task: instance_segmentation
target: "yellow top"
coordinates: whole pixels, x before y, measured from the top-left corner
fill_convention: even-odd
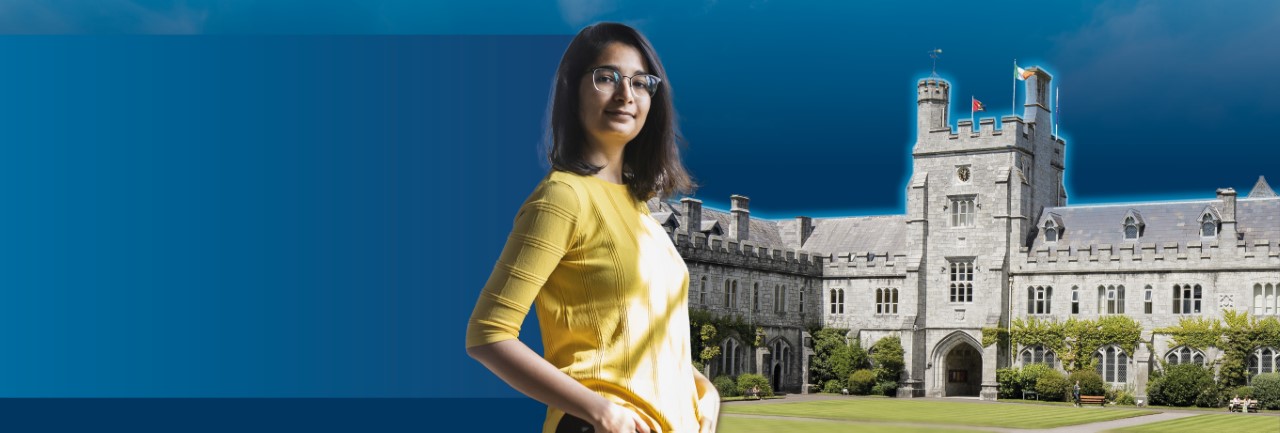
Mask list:
[[[468,326],[466,346],[471,347],[517,338],[530,304],[536,304],[546,360],[593,391],[639,414],[655,431],[684,433],[698,431],[697,395],[693,377],[687,300],[689,279],[686,265],[662,227],[649,215],[647,205],[631,196],[626,186],[597,178],[553,170],[538,186],[517,213],[513,229],[475,307]],[[542,431],[552,433],[564,412],[550,407]]]

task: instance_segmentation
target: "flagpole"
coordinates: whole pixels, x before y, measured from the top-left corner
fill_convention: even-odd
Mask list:
[[[1054,100],[1055,104],[1054,111],[1054,135],[1059,136],[1059,132],[1060,115],[1059,111],[1060,109],[1059,94],[1060,86],[1055,86],[1055,93]]]
[[[1015,67],[1014,72],[1014,76],[1012,82],[1011,105],[1011,115],[1016,115],[1016,90],[1018,77],[1016,57],[1013,62]]]
[[[976,130],[974,122],[974,107],[976,99],[977,98],[972,95],[971,96],[971,105],[970,103],[971,111],[971,129],[970,133],[972,133]]]

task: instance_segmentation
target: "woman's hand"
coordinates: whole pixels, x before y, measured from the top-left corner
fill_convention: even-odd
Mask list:
[[[650,429],[636,413],[621,406],[615,403],[610,403],[607,408],[606,412],[596,421],[592,423],[597,433],[650,433]]]
[[[712,382],[700,373],[695,370],[695,384],[698,392],[699,410],[701,416],[699,420],[700,426],[700,433],[715,433],[718,426],[718,420],[720,409],[720,397]]]

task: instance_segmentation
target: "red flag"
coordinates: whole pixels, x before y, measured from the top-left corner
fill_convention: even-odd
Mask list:
[[[976,112],[979,111],[985,111],[985,105],[975,98],[971,97],[972,103],[972,111]]]

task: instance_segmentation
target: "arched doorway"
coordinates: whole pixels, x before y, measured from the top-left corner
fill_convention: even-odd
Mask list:
[[[772,389],[776,392],[780,391],[782,384],[782,368],[781,364],[775,364],[772,370],[771,381],[771,385]]]
[[[933,395],[945,397],[978,397],[981,393],[983,353],[981,347],[974,338],[963,332],[956,332],[943,339],[936,348],[933,358],[933,365],[938,367],[934,377]]]

